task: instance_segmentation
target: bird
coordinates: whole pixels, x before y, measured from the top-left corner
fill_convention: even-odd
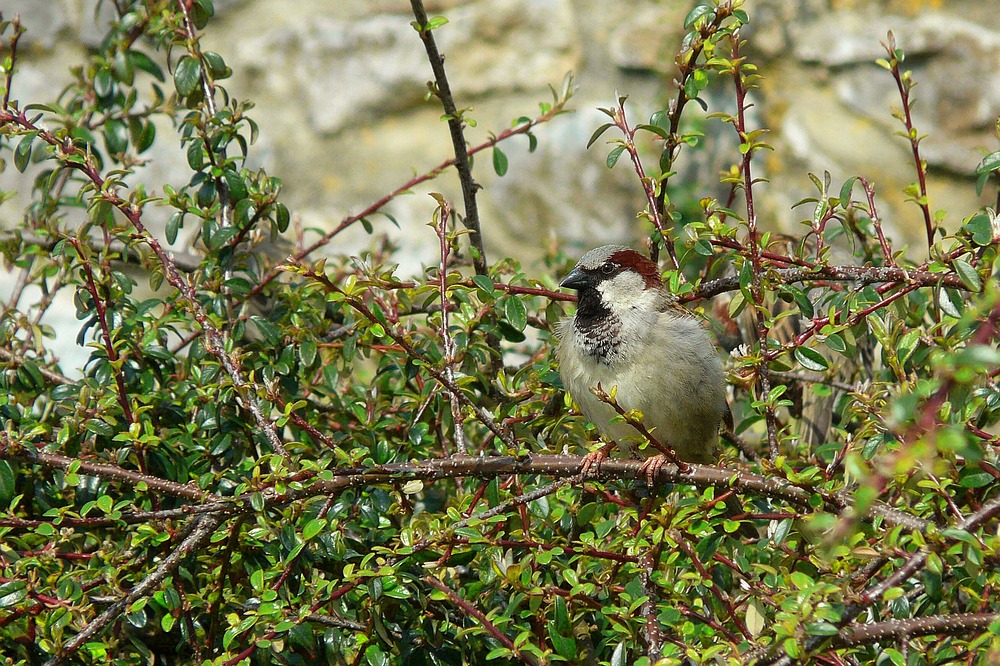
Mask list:
[[[639,410],[643,427],[659,444],[667,446],[680,461],[705,464],[718,463],[719,426],[729,412],[724,371],[718,350],[698,318],[680,305],[664,284],[657,264],[634,249],[621,245],[605,245],[586,252],[559,285],[578,292],[577,312],[562,321],[557,332],[559,340],[556,354],[563,386],[584,414],[612,442],[584,457],[583,474],[602,461],[615,446],[628,458],[644,460],[643,468],[650,483],[667,459],[662,452],[649,455],[648,436],[624,419],[616,419],[619,413],[610,403],[611,397],[623,411]],[[742,505],[726,501],[732,512],[742,513]]]

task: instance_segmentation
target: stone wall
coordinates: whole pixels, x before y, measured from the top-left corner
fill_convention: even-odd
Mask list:
[[[771,179],[757,193],[763,224],[792,232],[810,212],[790,205],[814,192],[806,173],[832,172],[835,184],[856,173],[876,182],[888,231],[897,240],[919,245],[923,232],[919,212],[900,191],[915,178],[909,149],[890,110],[899,105],[891,75],[873,64],[891,28],[917,80],[915,123],[928,136],[922,146],[931,169],[930,206],[948,210],[947,229],[957,229],[962,217],[990,199],[975,197],[972,173],[984,152],[997,149],[994,122],[1000,114],[1000,11],[978,0],[879,2],[749,0],[751,54],[766,78],[754,98],[753,124],[769,127],[775,152],[758,163],[759,175]],[[576,73],[575,111],[538,129],[539,149],[530,155],[523,136],[503,145],[511,166],[505,178],[495,176],[485,152],[475,166],[490,259],[513,255],[529,265],[556,236],[575,251],[600,242],[635,239],[643,233],[634,218],[645,202],[625,159],[611,172],[605,167],[606,148],[600,142],[588,151],[585,143],[603,118],[596,107],[611,105],[617,93],[627,94],[633,121],[644,121],[672,95],[673,56],[683,35],[682,22],[692,2],[573,0],[442,0],[427,3],[430,14],[444,13],[451,21],[437,32],[459,105],[474,107],[468,139],[475,144],[506,128],[515,117],[534,114],[569,70]],[[250,161],[284,180],[284,200],[303,226],[325,229],[451,155],[448,133],[437,102],[422,99],[430,73],[405,0],[216,0],[216,17],[208,26],[203,47],[221,53],[235,75],[223,84],[234,97],[253,99],[261,134]],[[51,100],[70,79],[69,70],[100,40],[113,3],[94,0],[0,0],[5,16],[19,12],[27,28],[14,97],[25,102]],[[433,259],[437,241],[425,225],[432,213],[431,190],[460,201],[456,178],[452,172],[388,207],[401,224],[407,270]],[[703,147],[682,157],[675,186],[687,186],[689,196],[721,196],[717,172],[738,159],[732,129],[707,120]],[[142,178],[152,184],[184,184],[188,173],[174,127],[164,122]],[[19,189],[19,195],[0,206],[0,227],[11,227],[20,217],[31,182],[9,167],[0,177],[0,189]],[[332,251],[355,251],[371,241],[360,228],[346,235]],[[731,93],[722,89],[708,95],[712,112],[731,100]]]
[[[901,189],[914,179],[911,158],[890,111],[899,105],[890,75],[872,64],[891,28],[917,79],[915,123],[928,137],[921,146],[932,170],[930,205],[950,211],[952,228],[977,205],[970,177],[984,150],[996,149],[993,123],[1000,114],[1000,14],[983,2],[877,2],[749,0],[750,46],[766,80],[757,95],[754,121],[770,128],[775,152],[760,164],[771,183],[761,187],[758,200],[764,221],[789,232],[809,213],[789,206],[812,192],[806,172],[831,171],[836,182],[856,173],[876,181],[888,228],[900,238],[916,243],[923,233],[916,208],[905,203]],[[611,104],[616,92],[627,94],[634,120],[644,120],[669,97],[675,51],[690,2],[603,2],[599,0],[444,0],[428,3],[431,13],[444,13],[451,22],[437,32],[459,105],[470,106],[479,126],[468,132],[473,143],[507,127],[515,116],[532,115],[568,71],[574,71],[579,89],[571,105],[577,110],[538,130],[540,149],[530,156],[521,137],[504,146],[511,162],[509,174],[499,179],[485,158],[477,166],[484,225],[494,257],[506,253],[530,261],[552,234],[580,247],[607,240],[634,238],[639,231],[633,217],[644,201],[624,160],[613,172],[604,167],[605,148],[599,143],[586,151],[587,138],[603,118],[595,108]],[[450,155],[448,135],[436,101],[424,102],[425,83],[431,76],[405,0],[216,0],[217,17],[208,27],[204,47],[221,53],[235,74],[225,85],[235,97],[253,99],[262,133],[251,160],[284,180],[286,202],[307,227],[325,228]],[[70,78],[68,68],[100,40],[112,3],[93,0],[0,0],[4,14],[20,13],[29,30],[15,97],[36,101],[52,98]],[[731,130],[710,120],[704,147],[681,160],[677,183],[690,182],[698,195],[721,193],[715,173],[735,159]],[[423,192],[440,190],[457,199],[456,180],[451,175],[390,206],[417,258],[430,256],[437,241],[423,229],[432,205]],[[166,125],[144,180],[182,184],[187,171],[170,125]],[[25,199],[22,195],[0,208],[2,226],[14,224]],[[345,241],[348,250],[367,242],[360,231]],[[9,171],[0,186],[24,188]],[[713,97],[725,104],[728,92],[720,89]]]

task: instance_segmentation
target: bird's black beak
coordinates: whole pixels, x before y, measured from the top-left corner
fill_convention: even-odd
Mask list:
[[[560,283],[560,287],[562,287],[577,290],[581,289],[589,285],[591,281],[590,277],[578,267],[575,267]]]

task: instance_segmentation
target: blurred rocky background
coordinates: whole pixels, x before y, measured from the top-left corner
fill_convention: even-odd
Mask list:
[[[757,175],[770,179],[757,192],[758,213],[768,227],[793,232],[812,211],[791,204],[816,193],[806,173],[832,172],[835,187],[854,174],[875,182],[886,228],[895,241],[919,247],[924,233],[919,211],[901,191],[915,179],[910,149],[891,110],[900,106],[891,75],[874,63],[891,28],[916,81],[914,117],[930,169],[930,207],[949,211],[944,227],[955,231],[963,217],[990,200],[975,194],[973,171],[985,153],[998,149],[994,123],[1000,112],[1000,14],[996,3],[979,0],[919,1],[749,0],[748,54],[766,78],[755,96],[751,127],[768,127],[774,151],[759,162]],[[644,122],[676,95],[674,60],[693,1],[517,0],[427,0],[428,13],[448,16],[449,23],[436,31],[459,107],[473,107],[468,138],[473,145],[510,126],[514,117],[535,115],[571,70],[578,88],[569,113],[538,129],[539,149],[530,155],[524,136],[502,144],[511,166],[503,178],[494,173],[487,150],[474,164],[489,260],[512,255],[534,272],[544,247],[559,238],[571,254],[600,242],[639,239],[644,231],[634,217],[646,204],[627,159],[608,171],[603,140],[586,150],[589,135],[605,120],[596,107],[612,105],[617,93],[627,95],[632,123]],[[216,15],[206,29],[202,48],[220,53],[234,75],[220,84],[235,98],[253,100],[261,134],[248,163],[282,179],[285,202],[303,227],[324,230],[452,155],[438,100],[424,101],[425,84],[432,76],[405,0],[215,0]],[[6,18],[19,13],[26,28],[13,98],[25,103],[51,101],[72,78],[70,72],[101,39],[114,10],[109,0],[0,0]],[[706,133],[702,146],[682,153],[672,199],[725,196],[717,174],[739,160],[733,130],[689,104],[688,121]],[[436,255],[437,240],[426,224],[433,212],[432,190],[461,201],[455,173],[451,172],[391,204],[387,210],[400,222],[404,269],[413,270]],[[139,177],[156,189],[166,182],[181,187],[189,176],[175,127],[163,123]],[[0,229],[15,226],[30,195],[30,179],[8,167],[0,177],[0,189],[18,192],[0,207]],[[354,252],[374,241],[358,226],[329,248],[333,252]],[[722,83],[705,95],[711,112],[726,109],[733,95]],[[375,218],[376,230],[392,228]]]

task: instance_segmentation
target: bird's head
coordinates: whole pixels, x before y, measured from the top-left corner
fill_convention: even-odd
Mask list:
[[[631,309],[655,310],[663,300],[663,285],[659,270],[655,263],[635,250],[622,245],[607,245],[588,251],[567,276],[561,281],[560,286],[576,290],[578,294],[577,318],[598,319],[609,316],[620,316]]]

